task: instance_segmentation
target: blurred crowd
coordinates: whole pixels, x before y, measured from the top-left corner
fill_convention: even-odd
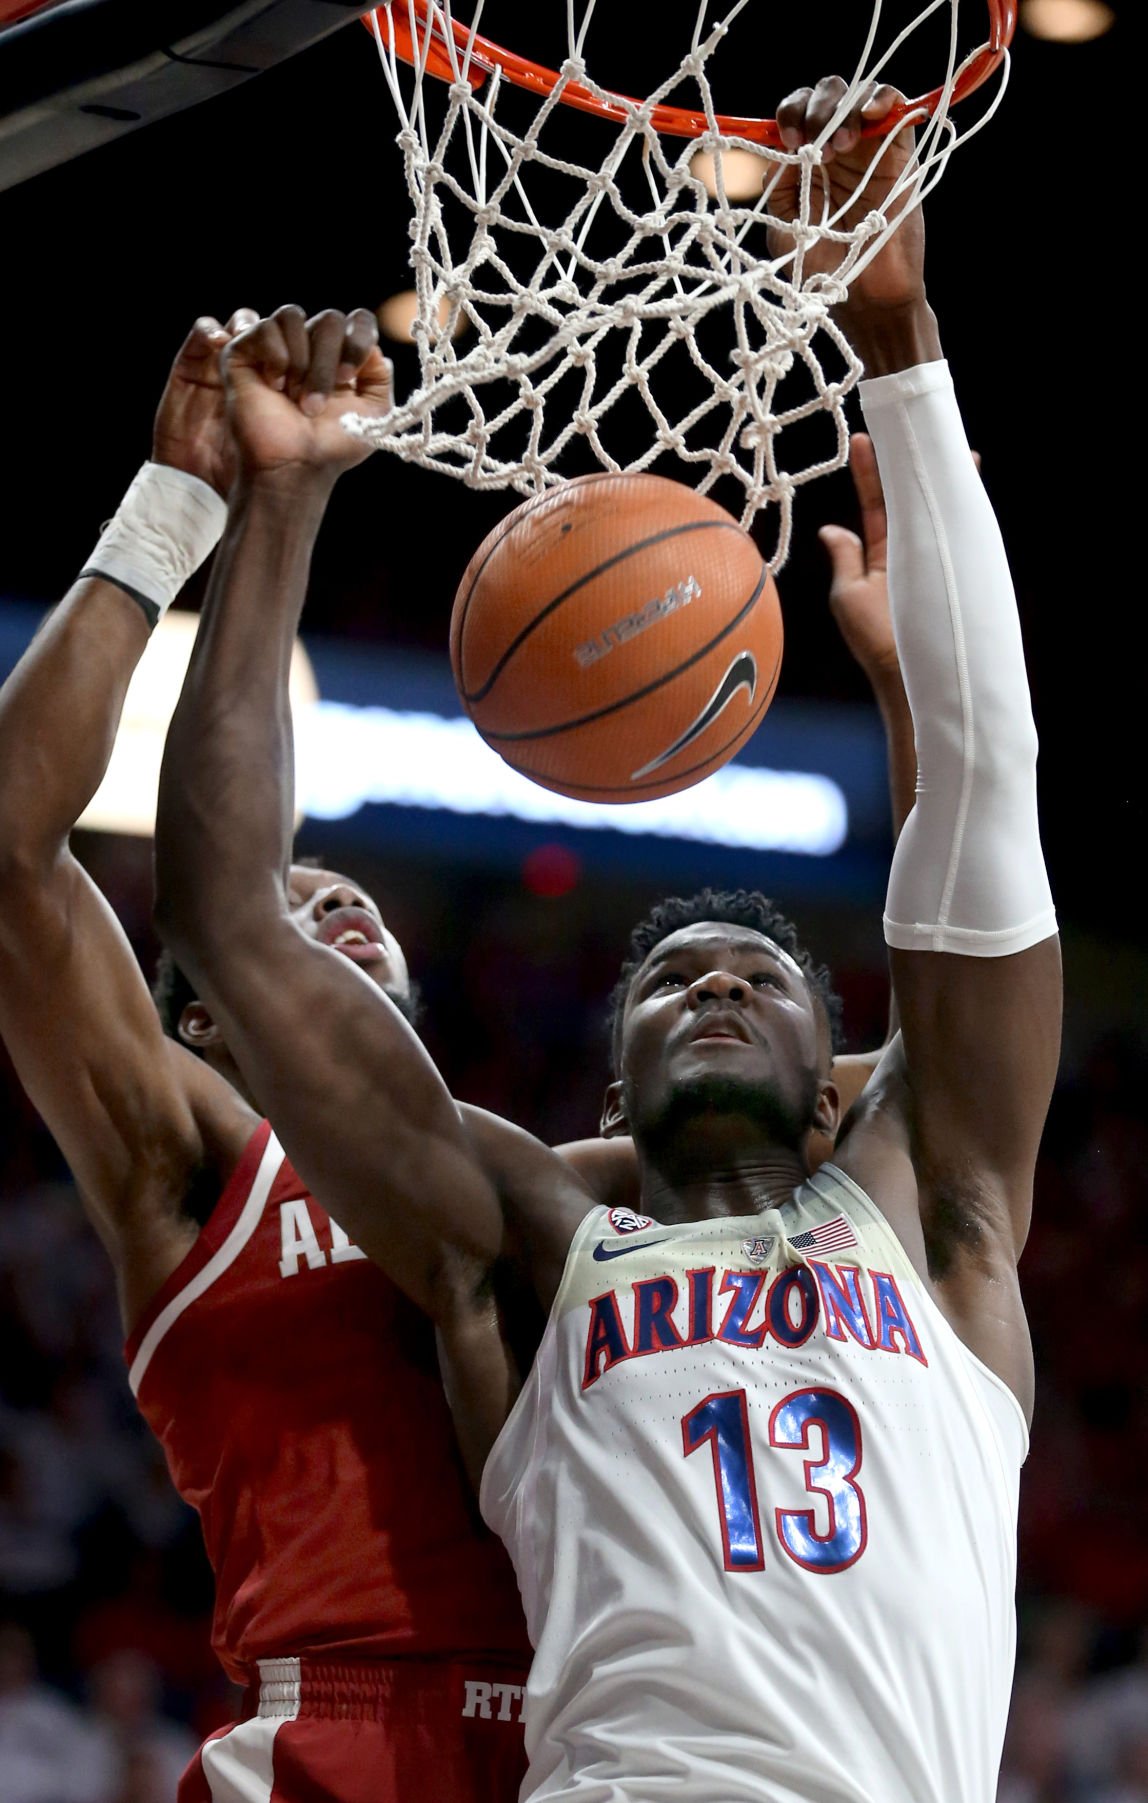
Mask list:
[[[135,1413],[121,1358],[122,1337],[111,1270],[51,1141],[6,1067],[0,1070],[0,1803],[172,1803],[178,1774],[201,1738],[231,1716],[236,1700],[207,1645],[211,1586],[194,1518],[172,1493],[161,1454]],[[1038,1171],[1035,1223],[1022,1268],[1039,1372],[1037,1414],[1021,1502],[1020,1658],[998,1803],[1148,1803],[1148,1212],[1142,1202],[1148,1165],[1148,1036],[1094,1031],[1069,1047]],[[457,1093],[510,1113],[553,1142],[594,1131],[605,1069],[604,1002],[617,969],[621,932],[651,899],[581,888],[548,899],[478,872],[448,880],[440,869],[395,873],[363,872],[388,911],[424,982],[428,1041]],[[855,1046],[881,1039],[884,990],[875,948],[851,942],[846,924],[828,919],[808,934],[815,949],[845,947],[838,973]],[[145,959],[151,958],[148,847],[92,838],[84,852]]]

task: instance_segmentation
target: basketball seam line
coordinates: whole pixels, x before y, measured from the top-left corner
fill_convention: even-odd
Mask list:
[[[664,529],[648,538],[636,542],[598,565],[553,599],[524,627],[504,650],[484,683],[476,691],[460,690],[462,698],[468,704],[484,700],[519,647],[551,613],[578,591],[613,567],[640,552],[673,537],[700,530],[716,529],[742,531],[735,521],[690,521],[676,527]],[[481,570],[468,595],[460,628],[459,649],[460,673],[465,659],[465,649],[462,642],[466,623],[465,613],[469,607]]]
[[[760,597],[769,573],[763,565],[759,579],[750,597],[739,611],[711,641],[701,647],[682,663],[636,691],[591,713],[547,727],[521,732],[500,732],[479,728],[484,739],[491,743],[514,743],[537,740],[565,732],[608,716],[647,696],[674,679],[710,653],[741,623]]]
[[[671,777],[654,778],[642,784],[585,786],[588,799],[614,792],[633,798],[641,789],[662,787],[665,781],[681,782],[682,778],[709,766],[743,735],[746,740],[759,724],[774,695],[780,671],[781,653],[779,652],[770,681],[748,724],[740,728],[720,747],[708,757]],[[544,786],[550,786],[553,779],[544,777],[525,766],[510,764],[511,768]],[[558,792],[565,793],[580,785],[571,783]]]
[[[493,530],[497,534],[472,579],[460,611],[458,633],[459,690],[463,693],[461,684],[465,659],[462,642],[468,613],[475,590],[490,560],[505,542],[516,525],[533,513],[541,504],[554,498],[554,489],[547,488],[509,515]],[[613,472],[601,471],[581,479],[583,487],[601,482]]]

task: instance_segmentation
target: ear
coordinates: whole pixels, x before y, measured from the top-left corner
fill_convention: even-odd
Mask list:
[[[842,1111],[839,1090],[833,1079],[823,1079],[820,1084],[812,1125],[814,1131],[824,1134],[831,1140],[835,1137],[840,1124]]]
[[[186,1005],[181,1014],[178,1025],[178,1036],[181,1042],[194,1051],[201,1051],[221,1043],[220,1031],[204,1005],[197,1000]]]
[[[623,1086],[621,1080],[614,1080],[607,1088],[604,1099],[599,1131],[603,1138],[610,1138],[629,1135],[630,1130],[625,1111],[622,1095]]]

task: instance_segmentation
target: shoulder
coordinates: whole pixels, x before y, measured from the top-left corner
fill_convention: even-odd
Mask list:
[[[607,1139],[600,1137],[564,1143],[555,1149],[557,1154],[587,1187],[596,1201],[608,1207],[634,1206],[641,1195],[637,1160],[633,1142],[627,1135]]]
[[[165,1038],[161,1055],[168,1068],[168,1078],[187,1104],[182,1125],[138,1148],[137,1177],[114,1222],[114,1244],[109,1246],[120,1280],[122,1308],[126,1326],[132,1326],[182,1262],[239,1166],[259,1124],[259,1116],[224,1078],[185,1048]]]
[[[459,1113],[487,1179],[496,1187],[502,1202],[511,1257],[528,1271],[538,1301],[548,1308],[558,1287],[571,1241],[579,1223],[599,1198],[575,1166],[532,1135],[497,1116],[467,1104],[459,1104]]]

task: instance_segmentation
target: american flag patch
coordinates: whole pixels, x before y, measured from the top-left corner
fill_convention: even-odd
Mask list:
[[[798,1250],[828,1252],[856,1247],[859,1242],[846,1215],[839,1215],[806,1231],[790,1236],[789,1243]]]

